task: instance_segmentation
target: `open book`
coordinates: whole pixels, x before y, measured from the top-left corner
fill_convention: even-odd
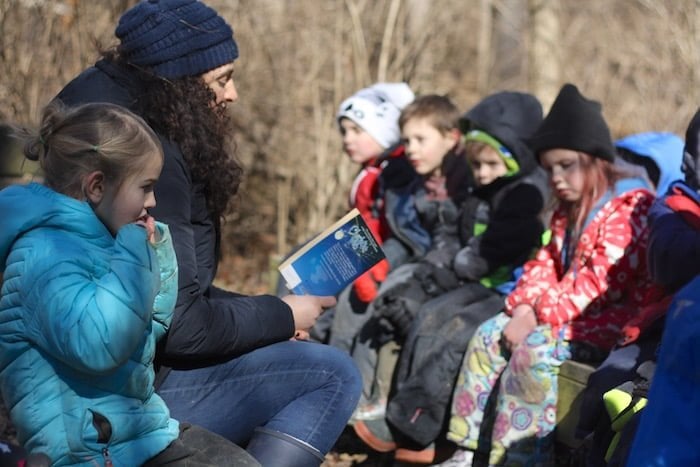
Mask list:
[[[357,278],[385,257],[383,251],[357,209],[353,209],[341,219],[310,241],[281,264],[278,269],[292,292],[298,295],[336,295]]]

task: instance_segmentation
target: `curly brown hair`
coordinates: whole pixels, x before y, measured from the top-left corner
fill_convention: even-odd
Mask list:
[[[135,67],[120,58],[116,51],[108,51],[103,54],[105,59],[131,70],[136,74],[143,86],[134,110],[144,118],[155,131],[164,135],[178,144],[190,171],[193,181],[203,185],[209,211],[213,218],[218,220],[226,214],[233,196],[238,192],[244,170],[235,156],[234,145],[230,151],[227,145],[230,140],[231,132],[230,120],[223,106],[214,106],[215,94],[203,81],[200,77],[185,77],[177,79],[165,79],[157,76],[147,70]]]

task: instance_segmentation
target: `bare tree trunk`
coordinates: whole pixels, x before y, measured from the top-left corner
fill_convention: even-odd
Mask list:
[[[495,47],[492,53],[494,57],[493,69],[494,80],[498,88],[513,89],[521,88],[524,83],[522,78],[525,65],[527,44],[523,40],[526,31],[528,6],[526,0],[502,0],[495,4],[497,13],[494,19],[494,36]]]
[[[558,12],[558,0],[529,0],[529,7],[531,22],[531,31],[530,35],[531,41],[529,48],[529,87],[535,95],[539,96],[544,108],[548,109],[556,96],[561,84],[561,70],[559,45],[560,41],[560,30]]]
[[[410,40],[411,44],[407,44],[398,51],[398,55],[402,59],[410,54],[412,49],[417,43],[421,43],[426,32],[426,29],[432,25],[427,24],[431,3],[423,0],[407,0],[407,35]],[[435,55],[428,50],[426,50],[417,57],[418,62],[415,67],[415,71],[412,77],[418,82],[423,81],[428,82],[432,81],[435,65],[434,59]]]
[[[700,0],[691,0],[691,4],[689,9],[690,23],[690,34],[688,35],[690,39],[689,50],[689,56],[691,57],[690,70],[690,83],[696,83],[700,82]],[[696,103],[700,103],[700,90],[697,85],[691,85],[689,90],[691,94],[692,101]]]
[[[389,61],[389,54],[392,49],[392,41],[401,4],[401,0],[391,0],[389,11],[387,17],[382,40],[377,72],[377,81],[382,82],[386,81]]]
[[[477,92],[482,95],[487,91],[491,65],[492,35],[492,27],[493,19],[492,4],[491,0],[480,0],[480,12],[479,31],[477,59]]]
[[[287,237],[289,213],[290,213],[291,185],[292,179],[288,171],[279,170],[276,182],[277,199],[276,202],[276,236],[277,240],[276,249],[276,255],[280,257],[289,251],[289,247]]]
[[[361,14],[364,7],[364,1],[359,5],[357,0],[346,0],[345,3],[351,18],[353,37],[353,50],[355,79],[356,85],[365,85],[370,84],[369,59],[369,54],[366,43],[362,21]]]

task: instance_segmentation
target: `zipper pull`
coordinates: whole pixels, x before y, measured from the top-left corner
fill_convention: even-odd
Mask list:
[[[104,466],[107,467],[113,467],[113,465],[109,451],[107,447],[102,448],[102,454],[104,458]]]

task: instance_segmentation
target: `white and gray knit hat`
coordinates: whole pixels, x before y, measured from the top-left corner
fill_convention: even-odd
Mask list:
[[[347,118],[351,120],[372,136],[382,147],[388,148],[400,141],[400,131],[398,123],[401,111],[406,106],[414,100],[414,93],[405,82],[397,83],[377,83],[367,88],[363,88],[341,103],[336,117],[339,125],[342,118]]]

